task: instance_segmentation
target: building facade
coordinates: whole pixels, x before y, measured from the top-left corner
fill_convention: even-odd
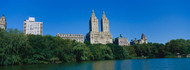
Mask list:
[[[87,40],[92,44],[102,44],[113,43],[112,38],[112,36],[110,32],[109,31],[109,21],[105,15],[104,11],[101,19],[101,31],[99,31],[98,26],[98,20],[96,16],[95,15],[94,11],[92,11],[92,13],[91,17],[89,21],[90,28],[88,29],[90,30],[89,33],[88,32],[85,38]]]
[[[0,19],[0,28],[6,30],[7,25],[5,15],[4,17],[4,13]]]
[[[81,34],[63,34],[57,33],[56,37],[57,36],[58,36],[64,39],[68,39],[78,41],[78,42],[82,42],[82,44],[84,40],[83,39],[83,35]]]
[[[115,38],[114,43],[115,44],[121,46],[130,46],[130,41],[129,43],[128,38],[122,37],[120,34],[120,37]]]
[[[137,41],[135,37],[135,40],[131,40],[131,45],[136,44],[147,44],[148,43],[147,38],[144,34],[144,32],[141,37],[142,38],[138,40]]]
[[[42,35],[42,30],[43,22],[35,22],[35,18],[33,17],[29,17],[29,19],[24,21],[24,33],[27,34],[40,35]]]

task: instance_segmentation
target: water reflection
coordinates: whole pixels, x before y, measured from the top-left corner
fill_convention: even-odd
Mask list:
[[[92,70],[114,70],[115,65],[115,61],[96,61],[98,62],[93,62],[92,65]]]
[[[130,60],[118,60],[117,62],[116,60],[115,69],[116,70],[132,70],[131,65],[132,67],[131,63],[132,64]]]
[[[102,61],[98,61],[86,62],[78,63],[62,64],[44,64],[30,65],[14,66],[8,66],[0,67],[0,70],[189,70],[190,68],[190,58],[182,58],[178,59],[143,59],[127,60],[116,60]]]

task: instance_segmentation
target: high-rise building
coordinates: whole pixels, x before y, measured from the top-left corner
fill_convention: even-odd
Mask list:
[[[78,42],[82,42],[83,44],[83,35],[81,34],[61,34],[59,33],[55,36],[61,37],[63,39],[68,39],[78,41]]]
[[[6,30],[7,25],[5,15],[4,17],[4,13],[0,19],[0,28]]]
[[[24,21],[24,33],[27,34],[40,35],[42,35],[42,26],[43,22],[35,22],[35,18],[33,17],[29,17],[29,19]]]
[[[109,31],[109,21],[106,16],[104,12],[103,13],[101,21],[101,32],[99,32],[98,25],[98,20],[96,16],[95,15],[94,11],[92,11],[92,13],[91,17],[89,21],[90,29],[88,30],[90,30],[88,34],[87,34],[85,38],[87,39],[85,40],[87,40],[92,44],[102,44],[113,43],[112,38],[112,36],[110,32]]]

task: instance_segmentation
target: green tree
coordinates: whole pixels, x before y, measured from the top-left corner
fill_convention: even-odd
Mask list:
[[[110,47],[114,55],[114,59],[127,59],[129,57],[129,53],[128,52],[124,47],[115,45],[116,44],[107,44],[108,47]]]
[[[78,42],[74,41],[74,47],[73,48],[75,56],[76,54],[76,59],[77,61],[81,61],[90,60],[91,57],[92,59],[92,54],[90,50],[85,44]]]
[[[107,45],[96,44],[92,44],[94,45],[90,45],[90,48],[94,57],[94,60],[106,60],[113,59],[113,54],[110,48],[111,47],[105,46]]]

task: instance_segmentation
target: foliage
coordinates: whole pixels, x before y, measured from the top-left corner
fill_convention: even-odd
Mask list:
[[[114,44],[107,44],[107,46],[109,46],[113,52],[114,56],[114,59],[124,59],[128,58],[129,55],[126,49],[125,50],[122,46],[118,46]]]
[[[75,41],[74,44],[74,48],[73,46],[74,53],[76,56],[77,61],[91,60],[89,59],[92,58],[92,54],[89,48],[89,46],[88,48],[85,44],[78,42]]]
[[[137,44],[129,46],[120,46],[113,44],[108,44],[104,45],[100,44],[91,44],[87,41],[85,41],[85,43],[78,42],[71,40],[67,39],[63,39],[59,37],[56,37],[48,35],[43,36],[39,35],[26,35],[24,34],[20,31],[16,29],[9,29],[8,31],[2,30],[0,28],[0,65],[14,65],[27,64],[58,63],[71,62],[99,60],[104,60],[121,59],[125,59],[138,57],[149,58],[157,58],[172,57],[176,57],[176,53],[180,53],[180,55],[186,55],[190,54],[190,40],[179,39],[173,40],[165,44],[154,43],[142,44]]]
[[[141,44],[137,44],[130,46],[125,46],[125,47],[129,53],[130,55],[130,57],[140,57],[155,58],[162,58],[167,57],[165,58],[170,57],[174,57],[178,56],[175,54],[179,53],[181,55],[186,55],[190,54],[190,40],[178,39],[174,40],[172,40],[164,45],[164,44],[155,43]]]
[[[111,49],[109,49],[111,48],[105,45],[97,44],[93,44],[95,45],[90,45],[90,48],[94,57],[94,60],[108,60],[113,59],[113,54]]]

